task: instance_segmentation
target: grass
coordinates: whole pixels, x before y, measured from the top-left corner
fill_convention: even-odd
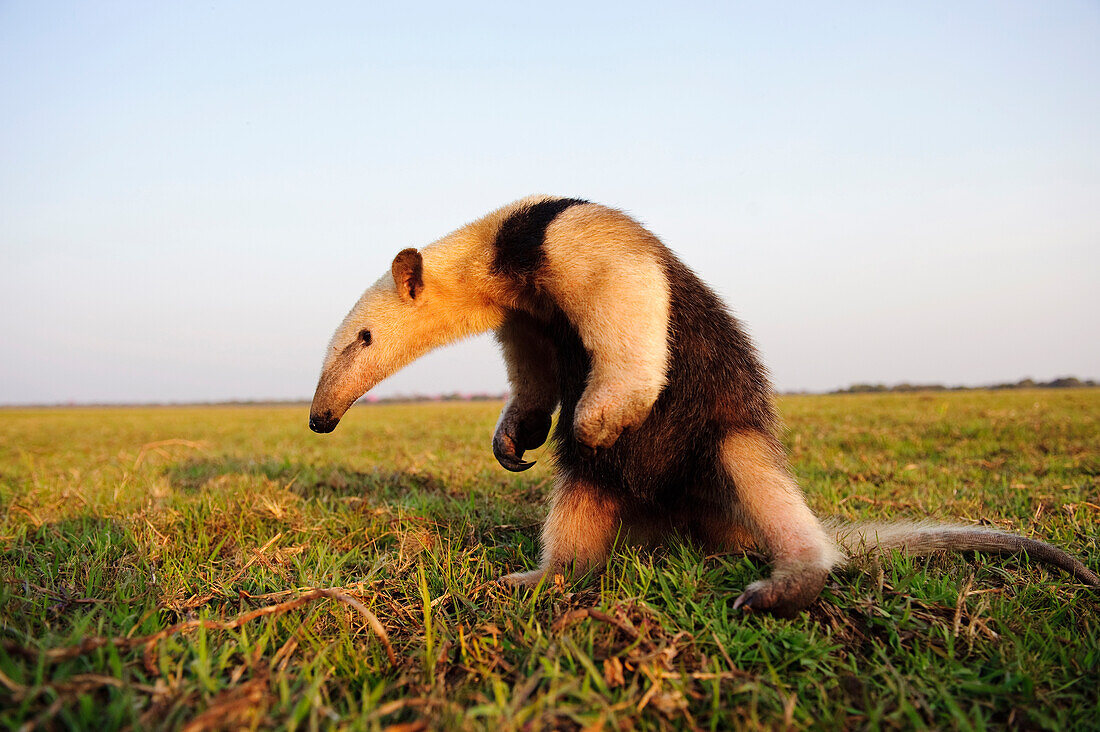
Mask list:
[[[82,728],[331,727],[353,729],[614,727],[643,729],[761,727],[1095,728],[1100,722],[1100,595],[1025,559],[983,556],[895,557],[834,576],[817,604],[793,621],[741,614],[730,608],[740,589],[767,570],[761,561],[734,555],[707,556],[680,540],[656,554],[621,549],[601,577],[514,593],[492,583],[502,573],[533,566],[550,471],[545,459],[525,474],[507,474],[493,460],[488,443],[499,404],[449,404],[357,407],[329,437],[308,432],[304,407],[3,410],[0,425],[0,725]],[[1100,390],[785,397],[781,402],[794,467],[816,511],[852,519],[934,517],[981,521],[1062,545],[1097,570],[1100,563]],[[396,666],[362,612],[338,597],[312,596],[295,605],[284,604],[312,588],[336,588],[379,618],[396,655]],[[185,623],[150,644],[139,639]]]

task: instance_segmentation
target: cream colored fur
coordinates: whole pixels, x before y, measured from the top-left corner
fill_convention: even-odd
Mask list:
[[[806,503],[803,493],[786,468],[780,449],[767,437],[754,432],[734,432],[727,436],[722,447],[723,464],[737,487],[741,517],[756,540],[757,545],[771,554],[774,565],[772,577],[753,583],[746,589],[746,593],[759,592],[779,582],[790,582],[809,573],[824,580],[824,575],[842,560],[842,554]]]
[[[328,409],[338,418],[361,396],[383,379],[432,349],[500,326],[505,315],[504,294],[498,280],[490,276],[488,271],[491,254],[488,243],[494,230],[492,220],[499,212],[458,230],[421,250],[424,286],[417,297],[411,300],[401,295],[391,273],[387,273],[364,293],[334,333],[328,348],[313,407],[314,411]],[[364,328],[372,333],[372,345],[354,353],[354,360],[346,356]]]
[[[548,573],[564,573],[579,574],[603,567],[621,528],[621,517],[619,504],[611,498],[601,494],[593,487],[583,483],[568,483],[559,481],[555,486],[550,503],[550,510],[542,531],[543,552],[539,569],[507,575],[501,580],[513,586],[535,586]]]
[[[665,382],[667,363],[668,284],[653,254],[658,243],[647,231],[618,211],[590,204],[570,207],[547,228],[545,249],[548,271],[536,283],[556,298],[577,329],[594,362],[591,377],[577,410],[575,428],[578,439],[591,447],[609,447],[623,430],[644,421]],[[401,296],[391,274],[385,275],[363,294],[331,339],[317,393],[325,398],[314,409],[329,409],[337,418],[375,384],[430,350],[459,339],[503,326],[505,311],[532,307],[517,296],[511,282],[491,274],[492,244],[502,222],[515,210],[550,197],[534,195],[504,207],[423,248],[423,292],[411,302]],[[546,370],[526,359],[514,333],[500,332],[514,398],[523,406],[556,405],[556,391]],[[341,358],[364,329],[372,331],[373,343],[352,361]]]
[[[593,448],[610,448],[624,429],[643,423],[665,384],[668,361],[667,333],[668,329],[669,294],[667,278],[655,254],[659,243],[646,231],[620,212],[589,204],[568,208],[547,227],[545,251],[548,273],[543,284],[575,326],[592,360],[592,371],[575,413],[574,430],[578,441]]]
[[[870,522],[848,523],[836,518],[830,518],[822,521],[826,531],[835,538],[844,555],[842,562],[847,562],[857,557],[872,554],[877,554],[892,550],[901,550],[908,554],[917,555],[946,551],[990,550],[994,540],[1005,537],[1019,538],[1018,535],[986,527],[944,523],[930,520],[885,522]]]
[[[915,521],[846,523],[838,519],[827,519],[823,523],[827,531],[836,538],[838,544],[847,557],[852,557],[896,549],[915,554],[929,553],[944,550],[964,550],[969,547],[959,545],[957,540],[949,539],[949,534],[944,533],[944,529],[961,529],[973,536],[979,536],[983,533],[998,534],[1003,532],[972,526],[952,526],[932,521]]]

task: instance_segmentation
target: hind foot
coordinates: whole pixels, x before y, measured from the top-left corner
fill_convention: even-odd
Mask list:
[[[752,612],[768,612],[779,617],[789,618],[795,616],[819,595],[824,586],[829,570],[821,567],[805,566],[797,568],[788,568],[778,571],[769,578],[751,583],[734,603],[734,608]]]

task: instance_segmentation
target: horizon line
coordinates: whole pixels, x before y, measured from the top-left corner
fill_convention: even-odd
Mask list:
[[[801,389],[773,391],[776,396],[806,396],[881,393],[907,393],[927,391],[977,391],[986,390],[1090,388],[1100,387],[1100,379],[1061,376],[1042,383],[1027,376],[1015,382],[1004,382],[979,385],[899,382],[894,384],[862,382],[856,382],[831,390],[815,390]],[[178,401],[69,401],[14,403],[0,403],[0,410],[29,409],[90,408],[136,408],[220,406],[294,406],[311,404],[311,397],[279,399],[275,398],[194,400]],[[453,392],[438,394],[399,394],[391,396],[375,397],[368,395],[359,398],[353,405],[376,405],[429,402],[443,402],[504,401],[511,393],[506,390],[498,393],[478,392]]]

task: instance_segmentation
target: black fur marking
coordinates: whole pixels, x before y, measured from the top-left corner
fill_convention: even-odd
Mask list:
[[[496,274],[511,278],[524,285],[529,285],[533,277],[542,265],[544,257],[543,247],[547,226],[568,207],[590,203],[581,199],[563,198],[544,201],[521,207],[507,217],[502,223],[494,241],[494,258],[491,270]]]

